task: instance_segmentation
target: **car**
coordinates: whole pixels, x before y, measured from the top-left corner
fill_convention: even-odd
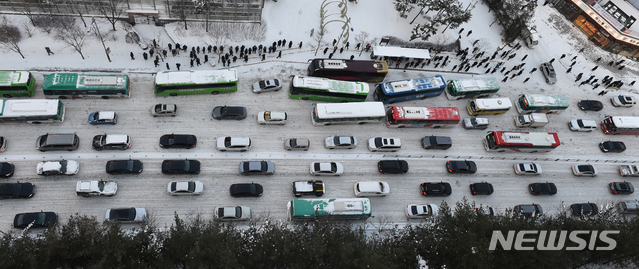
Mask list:
[[[131,223],[138,223],[142,222],[146,219],[147,213],[146,208],[136,208],[130,207],[132,208],[121,208],[107,209],[105,219],[110,222]]]
[[[575,131],[590,132],[593,130],[598,129],[597,121],[591,120],[578,119],[574,119],[569,122],[569,126],[570,130]]]
[[[78,173],[79,169],[79,162],[72,160],[63,160],[59,161],[51,161],[41,162],[37,164],[37,174],[46,176],[53,175],[74,175]]]
[[[546,182],[542,182],[544,183],[533,183],[529,184],[529,190],[532,195],[553,195],[557,193],[557,189],[554,183]]]
[[[58,150],[62,150],[73,151],[78,149],[79,145],[79,138],[76,133],[47,133],[47,134],[39,136],[36,142],[36,149],[43,152],[48,151]]]
[[[143,163],[139,160],[134,160],[128,159],[130,160],[111,160],[106,163],[106,173],[111,174],[140,174],[143,170]]]
[[[452,194],[452,188],[450,184],[446,182],[425,182],[420,184],[421,187],[422,195],[427,196],[448,196]]]
[[[162,163],[162,174],[200,174],[200,162],[196,160],[164,160]]]
[[[604,141],[599,144],[599,148],[600,148],[602,152],[609,152],[620,153],[626,150],[626,148],[625,143],[624,143],[620,141]]]
[[[92,145],[93,149],[100,151],[104,149],[116,149],[123,150],[127,149],[131,147],[131,138],[127,135],[111,134],[109,135],[105,134],[103,135],[98,135],[94,136]]]
[[[159,144],[161,148],[181,148],[190,149],[196,147],[197,143],[197,138],[195,135],[185,134],[166,134],[160,137]]]
[[[476,207],[475,210],[476,211],[478,215],[482,215],[493,216],[495,215],[495,210],[492,208],[494,207],[486,206],[479,206],[481,207]]]
[[[472,174],[476,172],[477,171],[477,167],[474,161],[460,160],[450,160],[446,162],[446,167],[449,173],[455,173]]]
[[[90,113],[88,120],[91,125],[95,125],[108,124],[115,125],[117,122],[117,115],[115,112],[111,111],[98,111]]]
[[[167,187],[167,193],[173,196],[192,195],[199,195],[203,193],[203,183],[199,181],[170,181]]]
[[[92,180],[94,181],[78,181],[76,185],[76,195],[86,197],[93,196],[112,196],[116,195],[117,191],[117,183],[114,181]]]
[[[325,147],[328,149],[351,149],[356,147],[357,145],[357,141],[356,137],[350,136],[330,136],[325,139]]]
[[[536,163],[518,163],[514,164],[514,168],[515,174],[520,175],[539,175],[542,173],[542,169],[540,165]]]
[[[556,83],[557,81],[556,74],[553,66],[551,62],[545,62],[541,64],[540,69],[540,70],[544,76],[546,83],[551,84],[551,85]]]
[[[421,205],[413,204],[409,204],[406,208],[406,214],[409,219],[418,219],[438,215],[438,213],[439,209],[437,205],[433,204],[425,204]]]
[[[613,194],[630,194],[634,193],[634,189],[633,185],[629,182],[610,182],[609,185],[610,192]]]
[[[264,125],[268,124],[269,125],[273,124],[284,125],[287,123],[287,113],[285,112],[271,111],[260,111],[257,116],[257,120],[259,124]]]
[[[30,226],[33,228],[48,227],[55,225],[58,221],[58,215],[53,212],[46,212],[42,211],[40,212],[36,212],[24,213],[16,214],[14,218],[13,227],[23,229]]]
[[[258,197],[262,196],[263,192],[263,188],[262,185],[255,183],[239,183],[237,184],[232,184],[230,188],[230,195],[234,197]]]
[[[263,92],[272,91],[279,91],[282,87],[282,83],[280,79],[272,79],[270,80],[261,80],[253,84],[253,92],[259,94]]]
[[[597,169],[592,165],[588,164],[582,164],[578,165],[573,165],[572,168],[573,174],[576,176],[586,176],[593,177],[597,175],[598,173]]]
[[[343,172],[343,166],[341,163],[337,162],[314,162],[310,164],[310,173],[311,175],[320,176],[340,176]]]
[[[214,119],[221,120],[242,120],[246,118],[247,116],[247,110],[245,107],[235,106],[218,106],[213,109],[212,115]]]
[[[216,218],[222,221],[245,221],[251,219],[251,212],[249,207],[243,206],[228,206],[226,207],[217,207],[214,209],[215,217]]]
[[[487,118],[479,118],[473,117],[471,118],[465,118],[464,121],[464,128],[467,129],[487,129],[489,124]]]
[[[171,117],[175,117],[177,114],[177,105],[175,104],[157,104],[152,107],[151,112],[152,116],[155,117],[166,117],[170,116]]]
[[[274,163],[269,161],[244,161],[240,163],[239,167],[241,175],[272,175],[274,172]]]
[[[325,195],[325,186],[322,180],[309,180],[307,181],[297,181],[293,182],[293,192],[296,197],[300,197],[304,195],[314,195],[318,197]]]
[[[571,212],[576,216],[585,216],[594,215],[598,214],[598,206],[594,203],[575,203],[577,204],[572,204],[570,207]]]
[[[582,100],[578,102],[578,105],[581,110],[588,111],[599,111],[603,109],[603,103],[599,101],[595,100]]]
[[[450,137],[444,136],[427,136],[423,138],[422,139],[422,147],[425,149],[439,149],[444,150],[448,149],[452,147],[452,141]]]
[[[6,138],[2,136],[0,136],[0,152],[4,152],[6,150],[7,142]]]
[[[528,217],[537,217],[543,215],[543,209],[540,204],[536,204],[532,203],[534,204],[526,204],[516,205],[514,208],[513,212],[516,216],[517,215]]]
[[[251,149],[251,142],[250,138],[246,137],[232,137],[226,136],[228,137],[219,137],[217,140],[217,149],[222,152],[229,151],[239,151],[244,152]]]
[[[402,174],[406,173],[409,169],[408,163],[404,160],[380,160],[378,163],[378,169],[380,173],[385,174]]]
[[[377,137],[369,139],[368,143],[368,147],[370,151],[375,152],[379,151],[384,152],[394,152],[398,151],[401,147],[401,140],[398,138],[380,137]]]
[[[31,198],[35,194],[36,188],[35,184],[29,183],[23,183],[17,182],[19,183],[0,183],[0,199],[26,198]]]
[[[474,183],[470,184],[470,190],[472,195],[491,195],[494,191],[493,185],[489,183],[485,182],[482,182],[478,183]]]
[[[633,201],[620,201],[619,204],[619,208],[621,213],[624,214],[635,214],[639,213],[639,201],[635,200]]]
[[[632,96],[628,96],[620,95],[611,98],[612,105],[616,107],[622,106],[625,107],[631,107],[636,104],[636,99]]]
[[[355,183],[354,188],[354,192],[356,196],[378,196],[383,197],[389,194],[390,190],[389,184],[387,182],[379,181],[366,181],[364,182],[359,182]]]
[[[12,163],[8,162],[0,162],[0,177],[3,177],[7,178],[13,176],[15,168],[15,167]]]
[[[284,147],[287,150],[302,150],[307,151],[310,147],[310,143],[309,139],[305,138],[292,138],[285,140]]]

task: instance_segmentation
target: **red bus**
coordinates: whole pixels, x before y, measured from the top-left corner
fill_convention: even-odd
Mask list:
[[[626,135],[635,135],[639,134],[639,117],[621,116],[608,116],[601,122],[601,126],[604,134],[613,135],[621,134]]]
[[[388,106],[386,113],[386,122],[388,127],[394,127],[398,128],[409,127],[431,127],[435,128],[446,127],[450,127],[460,122],[460,115],[459,110],[455,107],[414,107],[392,106]]]
[[[542,132],[527,132],[505,131],[489,131],[485,138],[484,136],[483,143],[486,151],[492,151],[503,152],[507,151],[516,152],[548,152],[556,148],[560,143],[557,133],[553,132],[546,133]]]

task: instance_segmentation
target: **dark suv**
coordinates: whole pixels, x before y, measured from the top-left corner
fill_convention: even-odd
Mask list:
[[[518,205],[514,207],[514,211],[513,211],[515,214],[524,216],[529,217],[535,217],[543,215],[543,210],[540,204],[524,204],[522,205]]]
[[[407,162],[403,160],[382,160],[378,162],[378,168],[380,172],[380,173],[387,174],[402,174],[407,172],[409,168]]]
[[[557,189],[555,184],[553,183],[546,182],[544,183],[533,183],[529,184],[529,190],[532,195],[553,195],[557,193]]]
[[[190,149],[196,147],[197,139],[195,135],[177,134],[166,134],[161,137],[159,143],[162,148],[181,148]]]
[[[474,195],[491,195],[494,191],[492,184],[484,182],[479,182],[481,183],[476,183],[470,184],[470,190],[473,196]]]
[[[585,216],[598,214],[598,206],[594,203],[580,203],[576,204],[572,204],[570,207],[572,214],[579,216],[583,215]]]
[[[447,196],[451,195],[452,191],[451,185],[449,183],[445,182],[426,182],[421,184],[421,186],[422,194],[426,196]]]
[[[424,149],[443,149],[441,150],[449,149],[452,145],[452,141],[450,137],[440,136],[427,136],[422,139],[422,145]]]
[[[247,110],[245,107],[223,106],[218,106],[213,109],[213,110],[212,114],[213,118],[220,120],[224,119],[227,120],[241,120],[246,118],[247,116]]]

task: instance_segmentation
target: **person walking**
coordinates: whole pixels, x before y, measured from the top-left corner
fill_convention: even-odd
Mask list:
[[[180,63],[176,63],[176,67],[179,72],[180,70],[181,63],[180,65]]]
[[[130,54],[131,60],[135,60],[135,58],[133,52],[130,52]]]
[[[334,45],[338,42],[337,41],[335,38],[332,43],[333,46],[336,46]]]
[[[603,58],[599,57],[595,60],[595,63],[597,63]]]
[[[261,61],[264,61],[265,59],[265,54],[262,54],[262,58]]]
[[[531,78],[529,77],[527,78],[522,82],[525,83]]]
[[[290,41],[289,42],[288,48],[291,49],[293,43],[294,42]]]
[[[301,49],[303,43],[301,40],[299,44],[299,49]]]
[[[549,62],[549,63],[553,63],[555,59],[556,58],[552,58]]]
[[[204,63],[208,62],[209,58],[208,55],[205,54],[204,57]]]
[[[163,50],[162,52],[165,59],[167,57],[168,51],[167,50]]]
[[[49,55],[54,54],[49,47],[45,47],[45,49],[48,54]]]
[[[467,34],[467,38],[471,33],[472,35],[472,30],[469,30]]]
[[[194,60],[192,57],[190,60],[190,68],[193,68],[194,66]]]
[[[575,61],[577,57],[577,55],[573,57],[571,61]]]
[[[327,53],[328,49],[328,47],[326,47],[323,52],[325,55]]]
[[[157,59],[153,61],[155,62],[154,63],[155,67],[158,67],[159,65],[159,63]]]
[[[350,60],[353,60],[355,56],[353,55],[351,55],[350,58]],[[631,85],[632,87],[632,84]]]
[[[196,61],[196,65],[198,66],[202,65],[201,64],[199,57],[195,58]]]
[[[461,35],[464,30],[464,28],[461,28],[459,32],[457,33]]]
[[[562,54],[560,58],[561,59],[565,58],[566,56],[566,54]]]
[[[595,66],[595,67],[590,70],[593,71],[594,71],[598,69],[598,66]]]
[[[597,94],[600,96],[603,96],[605,94],[605,90],[603,90]]]
[[[572,67],[571,67],[567,69],[566,73],[570,73],[572,69]]]
[[[279,51],[278,56],[275,58],[281,58],[282,52],[283,51]]]
[[[144,61],[145,60],[146,61],[148,59],[148,55],[145,51],[143,54]]]
[[[328,59],[332,59],[333,55],[333,53],[330,53],[328,57]]]
[[[167,70],[170,70],[170,67],[168,62],[167,61],[166,66]]]
[[[244,58],[244,62],[247,63],[248,61],[248,57],[245,53]]]

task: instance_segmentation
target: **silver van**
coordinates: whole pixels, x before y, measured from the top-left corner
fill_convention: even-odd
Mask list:
[[[568,122],[569,128],[573,131],[578,131],[589,132],[598,128],[597,122],[593,120],[578,119],[574,119]]]
[[[78,149],[79,143],[79,138],[76,133],[66,133],[62,134],[46,134],[39,137],[36,142],[36,149],[40,151],[63,150],[72,151]]]
[[[635,201],[623,201],[619,202],[619,208],[621,213],[626,214],[635,214],[639,213],[639,203],[636,199]]]

